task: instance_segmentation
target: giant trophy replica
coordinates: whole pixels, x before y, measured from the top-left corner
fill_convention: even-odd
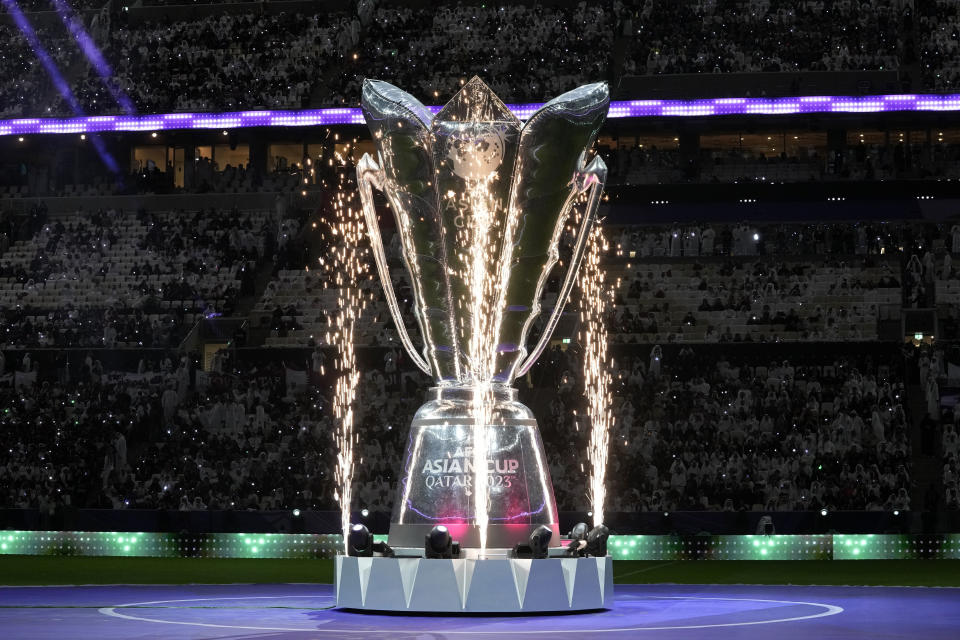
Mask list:
[[[368,79],[363,85],[362,110],[377,149],[377,160],[365,154],[358,166],[358,181],[369,238],[389,307],[401,341],[413,362],[436,382],[413,420],[391,520],[388,545],[421,558],[337,558],[337,605],[349,608],[413,611],[568,611],[601,608],[613,594],[608,558],[560,558],[557,509],[537,424],[532,412],[518,401],[512,380],[525,374],[548,344],[575,281],[605,181],[606,167],[600,157],[585,161],[610,104],[606,83],[585,85],[548,102],[522,123],[479,78],[473,78],[435,116],[411,95],[387,83]],[[410,309],[418,324],[424,348],[418,351],[406,327],[380,234],[373,189],[383,192],[393,215],[410,283]],[[573,251],[563,264],[562,284],[535,345],[528,352],[526,340],[539,314],[548,278],[559,261],[559,241],[567,228],[573,229]],[[462,557],[445,567],[422,557],[426,538],[441,524],[459,544]],[[551,560],[521,560],[509,551],[532,541],[531,534],[555,549]],[[487,486],[481,496],[476,489],[483,476]],[[487,468],[481,477],[476,471],[485,461]]]

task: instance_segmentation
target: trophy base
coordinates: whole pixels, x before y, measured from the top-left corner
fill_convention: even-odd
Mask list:
[[[404,468],[394,505],[388,540],[389,546],[423,548],[425,536],[437,525],[444,525],[461,548],[508,548],[527,543],[532,532],[544,525],[553,532],[549,546],[559,546],[560,537],[555,500],[537,423],[529,409],[516,400],[516,389],[500,386],[496,388],[492,423],[484,426],[487,445],[488,521],[485,544],[481,546],[481,531],[474,516],[476,498],[473,447],[476,428],[474,421],[473,387],[461,386],[432,388],[428,399],[413,419],[406,448]]]
[[[479,614],[500,613],[563,613],[592,611],[609,607],[613,602],[612,557],[525,559],[510,558],[444,559],[336,556],[336,607],[354,610],[415,613]]]

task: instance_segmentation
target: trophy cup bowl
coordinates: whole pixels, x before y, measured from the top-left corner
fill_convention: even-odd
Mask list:
[[[386,298],[401,341],[414,363],[435,380],[426,400],[413,419],[391,520],[389,543],[394,548],[422,548],[425,534],[438,524],[444,525],[467,552],[478,547],[506,550],[526,541],[541,524],[553,530],[550,546],[560,546],[556,504],[537,424],[532,412],[518,401],[512,380],[525,374],[547,345],[572,288],[601,195],[607,169],[600,158],[584,161],[610,106],[605,83],[586,85],[551,100],[522,124],[479,78],[473,78],[435,116],[411,95],[387,83],[368,79],[363,86],[362,109],[377,150],[377,160],[365,154],[358,166],[358,180],[367,229]],[[382,191],[392,211],[413,296],[412,307],[424,346],[417,349],[403,321],[386,258],[372,190]],[[558,296],[535,345],[529,351],[525,343],[541,308],[540,301],[550,273],[558,260],[560,236],[568,225],[575,226],[575,243]],[[489,412],[484,414],[482,441],[487,451],[487,509],[482,520],[476,512],[474,439],[478,434],[476,394],[481,387],[489,395]],[[577,221],[570,216],[578,199],[586,202]]]

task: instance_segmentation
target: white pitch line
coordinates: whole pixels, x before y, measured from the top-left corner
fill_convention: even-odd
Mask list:
[[[272,631],[312,631],[312,629],[302,628],[285,628],[229,625],[195,622],[160,620],[126,615],[116,612],[115,608],[121,608],[159,604],[221,600],[275,599],[306,598],[321,598],[332,599],[333,596],[321,595],[323,596],[286,595],[288,596],[255,596],[233,597],[219,597],[167,600],[122,604],[98,609],[99,613],[113,617],[137,621],[143,621],[156,623],[221,628]],[[331,620],[316,621],[314,624],[328,624]]]
[[[616,633],[661,630],[701,629],[760,625],[802,621],[835,615],[845,611],[842,607],[820,603],[743,598],[676,596],[645,596],[646,598],[658,600],[687,600],[756,602],[786,605],[799,605],[817,607],[825,610],[814,614],[769,620],[695,625],[684,625],[649,627],[626,627],[599,629],[510,630],[512,636],[552,634]],[[216,597],[157,601],[121,604],[99,609],[100,614],[136,621],[194,626],[271,631],[285,631],[314,632],[324,634],[395,634],[430,633],[435,630],[387,629],[328,629],[261,627],[161,620],[126,615],[115,612],[116,608],[185,602],[221,600],[272,599],[301,597],[324,598],[332,598],[332,596],[293,596]],[[489,635],[498,632],[490,631],[469,631],[443,630],[444,635]],[[312,623],[316,625],[332,622],[332,620],[325,620]]]
[[[668,561],[652,566],[636,570],[620,575],[615,576],[619,579],[625,578],[625,577],[647,572],[668,566],[676,563],[678,561]]]

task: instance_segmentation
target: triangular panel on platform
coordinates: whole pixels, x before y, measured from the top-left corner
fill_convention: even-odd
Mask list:
[[[510,564],[512,570],[518,598],[521,607],[523,606],[526,589],[531,569],[532,559],[513,559]]]
[[[561,562],[556,559],[540,559],[532,560],[524,594],[523,605],[524,610],[533,611],[563,611],[569,607],[570,597],[572,590],[568,591]]]
[[[563,579],[567,594],[568,604],[572,606],[574,585],[577,572],[578,558],[562,558],[560,561],[563,574]]]
[[[612,557],[608,556],[607,557],[598,559],[598,568],[603,568],[599,575],[601,587],[601,596],[605,607],[612,606],[614,591],[612,561]]]
[[[368,608],[382,607],[388,610],[405,610],[407,603],[400,565],[405,561],[394,558],[377,558],[368,574],[366,588],[364,592],[364,605]],[[372,558],[361,558],[361,560],[375,560]],[[364,573],[361,569],[361,579]]]
[[[452,562],[458,586],[458,591],[461,601],[461,605],[465,605],[470,585],[473,572],[476,561],[468,558],[461,561],[456,561]]]
[[[363,607],[363,598],[359,573],[355,557],[337,556],[336,560],[337,572],[336,597],[337,607],[358,608]]]
[[[508,589],[503,586],[513,584],[514,576],[508,559],[485,559],[474,564],[471,574],[464,606],[465,611],[495,611],[508,613],[521,610],[519,598],[515,589]]]
[[[413,588],[408,607],[411,611],[458,612],[462,610],[463,604],[460,588],[460,582],[454,570],[455,562],[451,560],[435,559],[424,559],[419,561]]]
[[[364,603],[366,602],[366,596],[371,574],[373,562],[373,557],[358,557],[356,558],[361,590],[361,597]]]
[[[571,601],[572,608],[582,609],[603,608],[603,602],[600,592],[599,575],[595,558],[579,558]]]
[[[604,593],[604,589],[606,585],[605,579],[606,567],[606,557],[599,557],[595,558],[598,576],[600,591],[600,595],[601,601],[605,601]]]
[[[419,558],[409,558],[398,561],[398,566],[403,589],[405,606],[409,607],[418,569],[421,559]]]

